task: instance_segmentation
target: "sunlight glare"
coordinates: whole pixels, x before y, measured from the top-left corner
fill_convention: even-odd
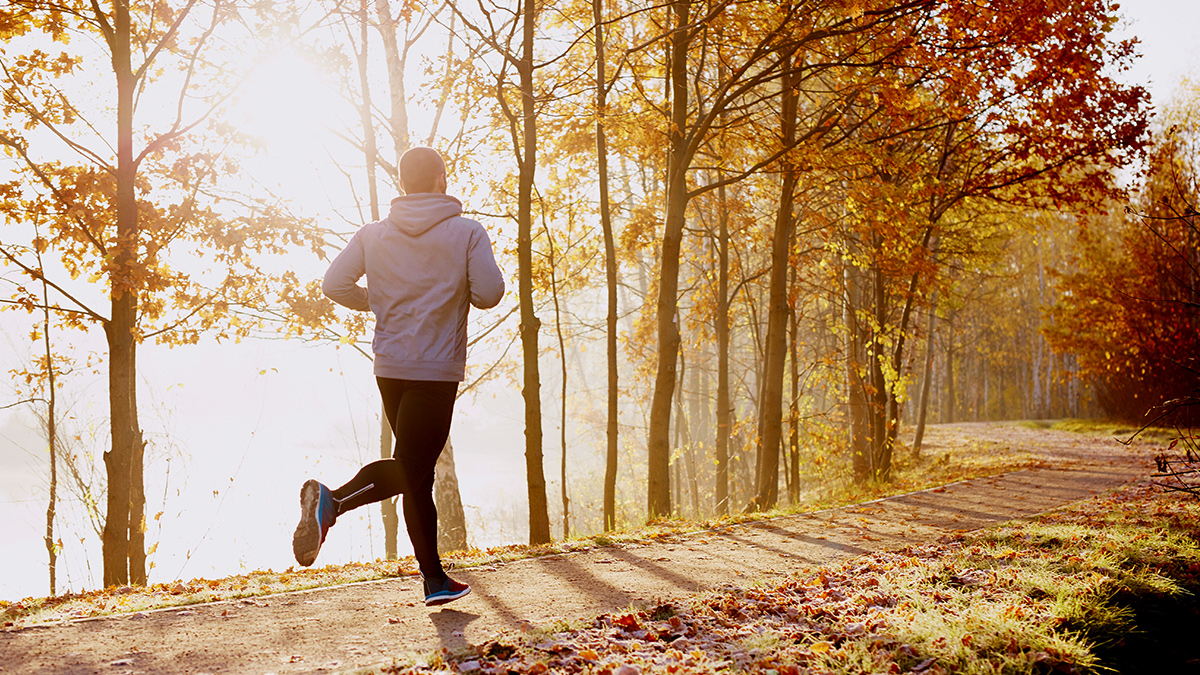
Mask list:
[[[340,102],[326,79],[315,65],[297,53],[289,50],[271,55],[257,64],[244,84],[236,106],[235,118],[242,131],[261,140],[269,152],[288,154],[301,148],[311,148],[313,141],[326,135],[328,130],[337,126],[337,110]]]

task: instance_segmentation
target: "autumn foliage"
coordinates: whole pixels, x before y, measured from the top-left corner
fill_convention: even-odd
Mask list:
[[[4,301],[11,308],[54,311],[58,327],[104,331],[112,435],[106,582],[145,581],[136,351],[145,340],[184,346],[208,335],[239,340],[276,327],[359,347],[368,322],[345,321],[312,283],[326,244],[316,219],[343,217],[350,229],[368,218],[400,150],[422,142],[445,151],[453,189],[489,228],[513,280],[509,312],[479,332],[498,363],[473,365],[521,390],[530,541],[552,539],[544,428],[559,428],[562,534],[664,517],[765,510],[837,481],[892,481],[905,425],[936,406],[945,422],[963,416],[1050,415],[1055,381],[1076,364],[1044,358],[1037,309],[1061,296],[1050,330],[1061,353],[1078,355],[1078,374],[1099,383],[1104,404],[1123,413],[1186,387],[1179,365],[1196,352],[1196,320],[1176,282],[1195,272],[1194,229],[1183,202],[1163,207],[1169,170],[1139,207],[1140,220],[1089,220],[1073,265],[1055,285],[1041,282],[1058,237],[1041,226],[1047,218],[1069,219],[1119,195],[1113,172],[1136,163],[1145,148],[1149,96],[1114,76],[1134,59],[1135,42],[1117,37],[1118,7],[1110,0],[854,0],[637,3],[629,0],[417,3],[333,0],[305,3],[17,1],[0,10],[3,109],[0,254],[16,280]],[[305,55],[327,67],[351,129],[331,133],[357,163],[337,166],[342,213],[295,213],[242,167],[259,149],[228,115],[259,49]],[[433,119],[417,139],[407,108]],[[1177,156],[1160,144],[1156,161],[1164,168]],[[286,255],[288,272],[263,263]]]
[[[1085,221],[1080,227],[1073,270],[1063,274],[1064,296],[1050,312],[1047,333],[1056,349],[1078,355],[1081,376],[1094,384],[1098,400],[1108,415],[1140,423],[1161,421],[1195,425],[1200,418],[1195,396],[1200,395],[1200,231],[1197,219],[1198,190],[1196,99],[1187,106],[1168,112],[1166,123],[1179,116],[1185,124],[1160,128],[1137,202],[1123,211]]]
[[[0,147],[7,162],[0,183],[0,216],[6,226],[0,238],[0,263],[19,274],[3,304],[9,308],[50,311],[58,327],[104,332],[110,446],[104,455],[107,478],[103,545],[105,585],[147,582],[144,464],[146,443],[139,418],[137,346],[149,341],[172,345],[196,343],[203,332],[240,340],[259,322],[254,311],[267,305],[282,279],[260,267],[263,255],[322,249],[322,233],[265,194],[250,195],[231,179],[241,172],[235,147],[245,153],[248,143],[237,130],[218,122],[238,84],[245,57],[216,43],[217,28],[247,27],[265,18],[222,2],[202,9],[197,3],[53,2],[22,0],[0,8],[1,66]]]

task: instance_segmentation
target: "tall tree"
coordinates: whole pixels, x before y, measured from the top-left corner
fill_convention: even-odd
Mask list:
[[[592,0],[594,45],[596,69],[595,84],[597,183],[599,192],[599,213],[604,242],[606,295],[607,405],[606,453],[603,501],[603,528],[608,531],[616,528],[616,510],[615,501],[618,466],[619,430],[618,350],[617,345],[618,329],[617,262],[609,193],[609,166],[606,128],[608,80],[606,70],[603,0]]]
[[[758,421],[757,492],[753,507],[760,509],[774,508],[778,497],[778,473],[782,435],[783,405],[783,389],[787,351],[787,326],[791,308],[788,299],[788,281],[795,232],[793,202],[798,180],[794,163],[785,155],[781,162],[782,181],[771,246],[771,263],[763,392]],[[795,144],[796,136],[798,97],[796,68],[786,67],[780,85],[782,90],[780,121],[781,147],[790,148]]]
[[[550,542],[550,529],[543,454],[543,433],[538,338],[541,322],[536,313],[533,277],[533,227],[538,145],[538,104],[535,80],[539,65],[535,60],[538,14],[538,0],[523,0],[507,21],[496,23],[492,14],[481,2],[477,8],[484,20],[480,24],[455,3],[451,5],[458,19],[503,60],[495,79],[494,95],[509,128],[512,149],[518,168],[517,223],[518,293],[520,317],[519,330],[522,344],[525,451],[530,544]],[[508,74],[510,68],[516,71],[515,93]],[[515,48],[511,42],[519,27],[520,38]],[[520,106],[515,110],[510,99],[515,96]]]
[[[658,344],[647,443],[648,460],[647,509],[650,518],[669,516],[672,512],[669,468],[671,411],[678,377],[678,362],[681,343],[678,314],[679,275],[687,208],[692,198],[718,186],[714,184],[694,191],[688,184],[694,159],[724,110],[756,87],[779,78],[782,66],[775,53],[793,13],[766,12],[771,24],[739,54],[740,60],[730,70],[728,80],[716,83],[715,89],[699,102],[691,99],[691,63],[701,49],[708,23],[726,19],[722,15],[727,10],[754,11],[748,7],[719,5],[698,16],[693,15],[693,6],[704,7],[689,0],[676,0],[669,5],[670,29],[666,32],[668,87],[667,161],[665,201],[654,314]]]
[[[0,10],[0,24],[8,31],[2,85],[6,128],[0,129],[0,142],[18,159],[20,176],[5,184],[3,212],[11,225],[45,224],[50,231],[42,244],[60,258],[64,269],[48,282],[55,299],[47,304],[75,327],[101,326],[106,336],[111,445],[104,457],[107,479],[107,506],[102,539],[105,584],[145,583],[143,441],[137,402],[137,344],[147,338],[170,343],[194,342],[205,329],[242,335],[250,329],[227,321],[229,307],[254,302],[268,293],[272,280],[250,263],[252,254],[284,250],[291,245],[316,246],[319,236],[265,203],[248,216],[223,213],[213,193],[235,166],[221,153],[231,140],[218,138],[208,148],[200,140],[223,130],[209,124],[236,90],[236,55],[215,48],[217,31],[254,22],[223,2],[207,7],[194,0],[155,3],[115,0],[105,9],[100,2],[19,0]],[[190,275],[169,253],[179,246],[213,256],[219,269]],[[24,232],[12,227],[0,243],[6,261],[36,278],[36,267],[14,243]],[[108,299],[107,311],[89,299],[77,279],[81,276],[103,285]],[[93,37],[109,58],[100,59],[69,48],[91,40],[69,41],[70,35]],[[165,101],[169,114],[153,120],[146,111]],[[38,303],[20,291],[13,301],[28,307]],[[107,78],[113,86],[106,91],[80,85],[87,80],[99,87]],[[55,40],[62,51],[51,55],[44,38]],[[70,155],[80,164],[63,162]]]

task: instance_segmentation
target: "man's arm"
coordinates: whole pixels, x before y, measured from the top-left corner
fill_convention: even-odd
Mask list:
[[[334,259],[323,278],[322,289],[325,295],[335,302],[353,310],[362,311],[370,311],[367,290],[357,283],[365,273],[365,254],[359,235],[362,229],[351,238],[347,246]]]
[[[472,235],[468,252],[468,279],[471,305],[481,309],[486,309],[496,306],[503,296],[505,288],[503,277],[497,265],[488,235],[483,226],[479,225],[477,230]]]

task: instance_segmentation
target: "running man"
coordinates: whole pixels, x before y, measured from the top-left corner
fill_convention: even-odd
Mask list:
[[[366,464],[347,484],[332,490],[316,480],[307,480],[301,490],[301,519],[294,533],[293,550],[299,565],[312,566],[329,529],[339,516],[351,510],[402,494],[404,520],[423,580],[426,606],[440,605],[468,595],[471,587],[448,577],[442,567],[437,546],[437,515],[433,496],[434,466],[448,438],[458,385],[465,377],[468,313],[471,305],[484,310],[498,304],[504,292],[504,281],[496,263],[487,232],[479,222],[463,217],[461,201],[447,194],[446,165],[434,149],[419,147],[407,151],[400,160],[400,181],[404,195],[393,200],[387,219],[362,226],[331,264],[323,279],[323,291],[330,299],[353,310],[373,312],[376,320],[373,340],[374,372],[395,441],[393,457]],[[366,288],[357,283],[365,274]]]

